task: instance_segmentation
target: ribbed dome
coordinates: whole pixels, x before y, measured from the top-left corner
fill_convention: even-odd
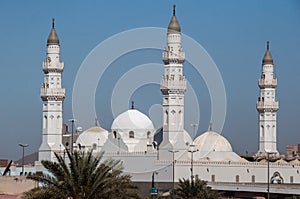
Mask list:
[[[139,111],[134,109],[129,109],[131,110],[126,111],[121,114],[114,120],[112,125],[111,128],[113,130],[121,129],[124,130],[129,130],[148,129],[154,129],[154,127],[152,121],[144,114]]]
[[[180,32],[181,30],[180,26],[175,14],[175,6],[174,4],[173,11],[173,15],[170,22],[168,26],[168,31],[169,33],[171,32],[175,32],[173,31],[177,32]]]
[[[268,64],[272,64],[273,66],[273,59],[270,52],[269,47],[269,40],[267,43],[267,49],[262,62],[263,65]]]
[[[47,45],[59,45],[59,39],[55,30],[54,25],[54,19],[52,19],[52,28],[47,40]]]
[[[226,138],[225,138],[219,134],[213,131],[208,131],[199,136],[194,140],[194,143],[197,149],[199,149],[199,151],[207,151],[207,152],[211,151],[218,152],[232,152],[232,149],[231,145]]]

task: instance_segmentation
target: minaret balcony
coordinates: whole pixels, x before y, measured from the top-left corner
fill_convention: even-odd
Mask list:
[[[170,61],[174,60],[180,62],[178,63],[183,63],[185,59],[185,53],[183,52],[175,53],[171,51],[163,51],[163,52],[162,56],[163,60],[164,63],[168,63]]]
[[[65,88],[41,88],[41,92],[40,94],[42,98],[47,97],[55,97],[64,98],[65,96]]]
[[[160,88],[161,90],[166,89],[170,89],[170,90],[174,89],[179,90],[186,90],[186,83],[185,79],[179,81],[171,80],[162,79],[161,81]]]
[[[276,88],[277,86],[277,79],[259,79],[258,82],[259,88]]]
[[[262,101],[258,101],[256,105],[257,110],[260,112],[277,112],[279,108],[279,102],[277,101],[272,102]]]
[[[53,64],[51,65],[47,62],[43,62],[42,69],[45,73],[52,72],[59,72],[59,73],[63,72],[64,67],[64,63],[59,63],[55,65]]]

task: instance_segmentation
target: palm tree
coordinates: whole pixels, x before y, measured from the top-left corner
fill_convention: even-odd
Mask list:
[[[207,186],[207,182],[202,180],[200,180],[196,175],[195,179],[191,183],[189,179],[179,179],[178,187],[179,188],[175,189],[175,198],[184,199],[194,199],[198,198],[205,199],[216,199],[221,196],[220,195],[217,191],[211,190],[211,188]]]
[[[58,162],[46,161],[41,161],[42,165],[48,170],[49,174],[44,174],[40,175],[36,174],[30,175],[27,178],[31,179],[40,183],[42,186],[31,190],[23,195],[23,199],[38,199],[42,198],[57,199],[90,199],[101,198],[105,199],[116,198],[139,198],[137,194],[137,188],[132,185],[129,175],[123,175],[120,161],[113,160],[109,159],[101,162],[104,153],[101,153],[97,156],[93,156],[91,151],[87,152],[75,151],[71,154],[67,151],[69,162],[68,164],[63,157],[55,153]]]

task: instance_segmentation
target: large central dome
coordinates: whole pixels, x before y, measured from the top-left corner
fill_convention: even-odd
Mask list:
[[[219,134],[213,131],[207,131],[195,139],[194,143],[195,145],[199,150],[200,151],[206,151],[225,152],[232,152],[232,148],[231,145],[226,138],[225,138]]]
[[[139,111],[134,109],[127,110],[129,111],[124,112],[117,117],[113,122],[111,129],[133,130],[142,129],[154,129],[154,127],[152,121],[144,114]]]
[[[117,117],[113,122],[112,127],[111,125],[111,130],[115,139],[121,138],[122,140],[128,148],[129,153],[130,152],[139,151],[146,151],[147,149],[147,144],[152,143],[153,137],[154,127],[152,121],[144,114],[139,111],[134,109],[130,109],[130,110],[124,112]]]

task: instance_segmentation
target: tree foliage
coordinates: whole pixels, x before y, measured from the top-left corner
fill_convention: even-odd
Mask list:
[[[217,199],[220,195],[217,191],[213,190],[209,187],[207,186],[207,182],[200,179],[196,176],[195,180],[191,181],[188,179],[179,179],[178,187],[179,188],[175,189],[175,198],[182,199],[199,199],[197,198],[206,199]]]
[[[111,159],[102,161],[103,153],[101,153],[97,156],[93,156],[92,151],[86,152],[76,151],[72,154],[68,153],[68,164],[63,157],[55,153],[58,162],[46,161],[41,161],[42,165],[46,168],[49,174],[44,173],[41,175],[33,174],[28,176],[27,178],[32,179],[42,185],[41,187],[35,188],[23,194],[23,199],[39,199],[43,198],[52,199],[92,199],[101,198],[105,199],[118,198],[139,198],[137,194],[137,188],[131,184],[131,176],[122,174],[122,167],[120,161],[112,160]]]

